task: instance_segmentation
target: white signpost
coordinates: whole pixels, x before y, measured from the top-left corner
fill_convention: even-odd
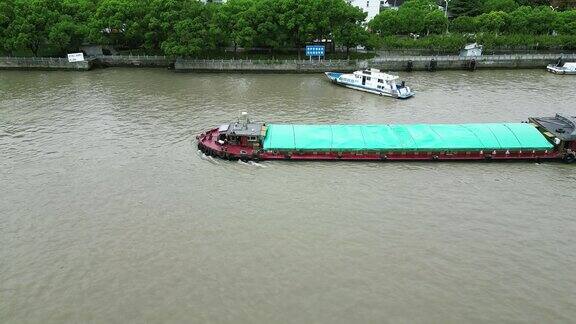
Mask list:
[[[84,58],[83,53],[71,53],[67,55],[69,63],[70,62],[79,62],[84,61]]]

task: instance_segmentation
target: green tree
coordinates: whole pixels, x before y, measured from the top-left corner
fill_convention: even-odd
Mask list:
[[[482,13],[483,1],[481,0],[449,0],[448,11],[456,17],[463,16],[474,16],[478,15]]]
[[[452,31],[462,33],[473,33],[477,31],[476,19],[474,17],[464,16],[460,16],[455,19],[451,21],[450,25]]]
[[[145,29],[144,40],[144,45],[146,49],[156,50],[160,49],[162,42],[168,38],[169,33],[173,31],[173,23],[177,21],[181,18],[181,12],[183,7],[184,1],[174,0],[152,0],[149,4],[148,9],[143,20],[143,24]]]
[[[223,7],[221,3],[208,3],[205,7],[206,10],[203,11],[204,18],[208,23],[206,27],[208,33],[209,47],[210,49],[226,47],[230,45],[230,38],[222,26],[219,20]]]
[[[209,31],[209,26],[211,18],[208,9],[198,1],[192,0],[184,0],[179,2],[180,6],[176,16],[172,16],[175,20],[170,23],[165,32],[167,36],[160,46],[164,53],[168,55],[181,56],[192,56],[214,47],[213,41]]]
[[[524,6],[535,6],[550,5],[550,0],[518,0],[519,5]]]
[[[57,21],[48,29],[48,40],[49,46],[57,50],[57,53],[61,55],[71,51],[77,51],[86,38],[89,30],[87,26],[88,22],[95,11],[96,7],[95,3],[89,0],[64,0],[60,1],[53,1],[53,7],[58,15]]]
[[[553,23],[554,28],[557,33],[569,35],[576,35],[576,9],[567,11],[561,12],[557,14]]]
[[[77,51],[84,40],[87,32],[83,25],[78,24],[68,17],[63,17],[50,28],[48,34],[48,40],[51,45],[57,49],[59,54],[61,55],[71,51]]]
[[[9,32],[9,28],[11,23],[14,19],[14,4],[13,0],[6,0],[1,2],[0,3],[0,52],[11,52],[12,48],[12,41],[11,36]]]
[[[368,26],[374,32],[382,36],[396,34],[407,34],[411,33],[422,34],[424,33],[429,34],[441,33],[446,29],[448,22],[443,11],[438,8],[436,2],[429,0],[408,0],[397,11],[393,10],[384,10],[369,22]]]
[[[273,57],[275,50],[289,45],[289,41],[287,33],[280,24],[280,12],[279,3],[275,0],[260,0],[257,1],[252,14],[252,25],[256,31],[255,42],[256,46],[261,46],[269,48]]]
[[[436,2],[432,0],[408,0],[399,8],[398,13],[399,22],[398,27],[402,33],[406,34],[411,33],[419,33],[417,34],[427,33],[429,30],[427,26],[426,16],[431,13],[430,19],[436,24],[439,17],[441,17],[437,14],[431,14],[433,12],[443,13],[438,8]],[[446,20],[443,27],[445,27],[447,22]]]
[[[101,0],[91,21],[90,26],[90,39],[94,42],[108,44],[129,48],[137,48],[143,45],[146,27],[144,24],[144,17],[148,9],[147,2],[143,0]]]
[[[223,37],[233,43],[235,54],[238,46],[245,47],[250,47],[254,44],[256,33],[255,27],[252,20],[256,5],[254,0],[231,0],[226,3],[223,6],[216,16],[217,25],[222,29]]]
[[[298,58],[301,59],[301,50],[303,46],[311,37],[310,37],[313,32],[313,23],[309,18],[309,14],[311,7],[311,2],[298,0],[277,0],[278,2],[279,24],[290,41],[291,45],[298,49]]]
[[[530,34],[531,32],[529,25],[529,18],[532,13],[532,8],[528,6],[521,6],[509,14],[509,21],[508,32],[511,33],[526,34]]]
[[[362,15],[362,11],[358,8],[350,5],[344,0],[310,0],[310,10],[307,16],[312,24],[310,27],[311,29],[310,38],[318,40],[327,40],[334,37],[334,34],[341,25],[349,22],[351,16],[353,21],[358,15]],[[362,23],[362,21],[357,23]]]
[[[38,56],[39,50],[47,45],[51,26],[55,24],[60,15],[54,10],[52,2],[44,0],[20,0],[15,3],[14,18],[7,29],[9,46],[13,49],[27,49],[31,51],[34,56]]]
[[[439,10],[433,10],[435,11],[428,12],[425,17],[424,21],[427,29],[427,34],[439,34],[443,33],[446,29],[448,24],[448,20],[443,12]]]
[[[483,6],[483,10],[486,14],[487,13],[494,11],[498,11],[511,12],[517,9],[518,7],[518,3],[514,0],[485,0]]]
[[[355,24],[351,24],[347,26],[347,24],[344,24],[334,32],[334,39],[340,44],[346,47],[346,53],[348,60],[350,57],[350,48],[355,47],[362,44],[366,44],[368,40],[369,36],[367,31],[362,27]]]
[[[61,16],[67,16],[71,18],[74,22],[79,23],[86,24],[94,14],[97,6],[97,2],[92,0],[61,0],[57,1],[58,5],[57,11],[59,12]]]
[[[329,38],[330,35],[333,29],[334,16],[339,14],[338,5],[347,5],[341,0],[307,0],[311,2],[309,4],[307,16],[311,23],[310,30],[310,38],[320,40]]]
[[[505,12],[499,11],[494,11],[492,12],[483,14],[477,17],[477,23],[480,27],[481,31],[490,32],[494,32],[492,33],[498,34],[502,31],[506,24],[508,16]]]
[[[534,7],[528,18],[528,28],[531,33],[536,34],[549,34],[553,30],[553,26],[556,16],[554,11],[549,7],[544,6]]]
[[[346,47],[347,58],[350,58],[350,48],[360,45],[364,45],[368,42],[369,34],[362,24],[367,15],[359,8],[351,6],[346,6],[342,14],[342,18],[334,28],[333,34],[335,42],[340,44]]]
[[[383,10],[370,21],[368,25],[371,31],[376,33],[382,36],[393,35],[398,34],[398,27],[400,23],[400,19],[397,10]]]

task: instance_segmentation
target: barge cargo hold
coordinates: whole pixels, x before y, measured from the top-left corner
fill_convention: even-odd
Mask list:
[[[198,148],[205,154],[226,159],[257,160],[360,160],[368,161],[397,160],[533,160],[562,160],[574,163],[576,151],[576,117],[567,117],[559,115],[552,117],[530,118],[528,123],[443,124],[351,125],[301,125],[252,123],[244,113],[237,121],[207,131],[197,136]]]

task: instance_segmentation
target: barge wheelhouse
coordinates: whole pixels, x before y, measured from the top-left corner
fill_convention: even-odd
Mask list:
[[[535,117],[524,123],[445,124],[338,125],[311,125],[267,124],[260,122],[251,122],[244,112],[237,121],[207,131],[197,136],[199,150],[209,155],[227,159],[258,160],[360,160],[368,161],[449,160],[563,160],[570,163],[576,161],[576,118],[558,115],[551,117]]]

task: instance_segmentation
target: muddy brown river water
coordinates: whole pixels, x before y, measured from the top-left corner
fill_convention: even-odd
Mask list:
[[[240,111],[248,111],[254,119],[279,123],[409,123],[520,122],[533,115],[576,114],[576,77],[552,75],[540,70],[415,73],[400,73],[418,94],[412,100],[400,101],[333,86],[320,75],[179,74],[159,69],[110,69],[85,72],[40,72],[0,71],[0,323],[113,323],[138,322],[289,323],[353,323],[572,322],[576,316],[576,167],[559,163],[456,163],[264,162],[260,166],[202,159],[194,144],[195,133],[235,118]]]

